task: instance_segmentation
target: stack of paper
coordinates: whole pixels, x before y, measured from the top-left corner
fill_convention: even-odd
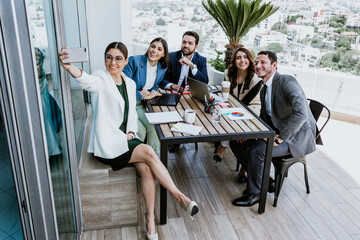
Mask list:
[[[150,123],[153,124],[159,124],[166,123],[183,121],[183,120],[177,111],[171,111],[169,112],[148,113],[145,113],[145,115]]]
[[[171,129],[171,131],[179,132],[184,133],[191,135],[199,135],[199,134],[203,127],[192,125],[190,124],[178,123],[174,125],[173,125]]]

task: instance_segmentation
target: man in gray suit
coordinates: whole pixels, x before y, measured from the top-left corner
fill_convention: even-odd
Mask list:
[[[255,61],[255,70],[258,77],[262,78],[264,85],[260,93],[261,103],[261,108],[260,117],[270,126],[276,131],[276,135],[273,150],[272,156],[277,157],[291,154],[295,157],[302,157],[316,150],[315,142],[316,130],[316,124],[310,109],[305,95],[301,87],[295,78],[289,75],[282,75],[277,72],[277,57],[275,53],[268,51],[262,51],[258,55]],[[234,206],[251,206],[259,202],[266,149],[266,139],[258,139],[256,140],[245,140],[231,141],[230,146],[233,152],[247,172],[248,176],[247,189],[243,196],[232,201]]]

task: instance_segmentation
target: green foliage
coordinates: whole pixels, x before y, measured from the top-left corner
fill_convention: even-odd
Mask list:
[[[320,67],[329,67],[335,70],[341,71],[344,72],[356,74],[360,74],[360,57],[356,55],[357,53],[354,51],[345,51],[345,53],[343,48],[339,48],[336,52],[330,53],[327,54],[322,57],[320,61]]]
[[[160,18],[156,21],[156,25],[163,26],[165,25],[165,21],[161,18]]]
[[[349,40],[345,38],[342,38],[338,40],[335,44],[335,46],[339,48],[343,47],[347,51],[351,49],[351,44]]]
[[[296,20],[299,18],[304,18],[304,16],[302,15],[296,15],[294,16],[287,16],[287,22],[288,24],[292,23],[296,23]]]
[[[345,26],[347,19],[345,15],[335,15],[337,16],[333,16],[330,20],[329,25],[330,27],[339,28],[343,28]]]
[[[355,67],[355,72],[358,74],[360,74],[360,63],[358,63]]]
[[[287,28],[286,24],[285,24],[281,22],[278,22],[274,24],[271,28],[271,30],[275,30],[282,33],[287,34]]]
[[[319,38],[315,36],[314,36],[312,40],[311,39],[311,43],[310,45],[315,48],[322,48],[324,44],[322,40]]]
[[[212,49],[216,49],[217,45],[216,43],[212,42],[210,45],[211,50]]]
[[[276,7],[270,3],[261,4],[263,0],[202,0],[202,4],[207,11],[219,24],[224,31],[229,40],[231,46],[238,47],[241,39],[250,29],[277,11],[279,7]]]
[[[275,53],[278,53],[283,51],[283,47],[278,43],[272,43],[268,45],[266,49],[269,51],[271,51]]]
[[[215,49],[216,53],[217,53],[217,57],[214,59],[212,59],[208,61],[212,67],[218,71],[223,72],[226,68],[226,64],[224,58],[221,58],[221,56],[223,53]]]

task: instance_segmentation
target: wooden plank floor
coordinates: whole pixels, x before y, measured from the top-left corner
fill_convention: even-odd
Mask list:
[[[199,143],[199,149],[195,150],[194,144],[183,144],[178,153],[169,154],[169,171],[179,189],[198,203],[200,210],[193,222],[184,212],[173,198],[168,193],[168,223],[164,225],[158,225],[159,209],[156,209],[157,225],[157,230],[160,239],[251,239],[360,239],[360,186],[319,150],[308,156],[308,169],[311,193],[306,195],[302,164],[297,164],[290,168],[289,177],[285,180],[276,209],[272,206],[273,194],[268,194],[266,210],[264,214],[257,214],[258,205],[241,208],[232,206],[231,201],[240,196],[246,185],[237,183],[235,169],[236,161],[230,150],[227,150],[223,162],[215,164],[212,158],[214,148],[212,143]],[[142,198],[138,197],[141,210],[138,217],[140,225],[136,227],[129,227],[83,232],[81,239],[88,240],[146,239],[142,217],[144,211]],[[157,192],[157,207],[159,204],[159,186]]]

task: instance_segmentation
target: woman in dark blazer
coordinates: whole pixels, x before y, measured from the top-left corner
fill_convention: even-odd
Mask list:
[[[157,134],[153,125],[149,123],[145,115],[147,111],[141,103],[141,100],[148,100],[161,95],[158,91],[159,83],[163,80],[168,68],[170,60],[169,59],[168,47],[166,41],[161,38],[155,38],[150,44],[146,53],[142,55],[133,56],[129,58],[129,62],[123,71],[125,75],[134,80],[136,84],[137,111],[139,120],[138,123],[139,127],[138,134],[143,141],[147,136],[147,143],[154,149],[156,153],[160,153],[160,143]]]

